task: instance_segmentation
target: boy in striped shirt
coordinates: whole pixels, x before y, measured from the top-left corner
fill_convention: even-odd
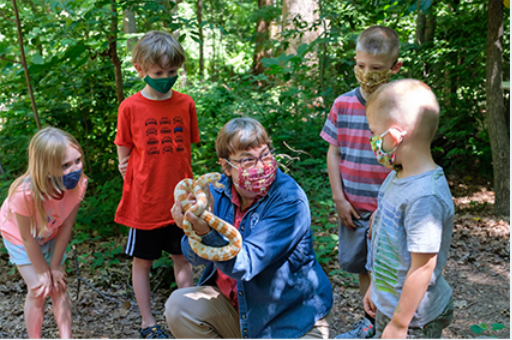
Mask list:
[[[402,62],[398,61],[399,41],[397,33],[390,28],[381,26],[372,26],[363,31],[357,41],[355,75],[360,86],[338,97],[335,101],[320,136],[330,144],[327,154],[327,165],[334,202],[339,219],[339,263],[342,270],[351,273],[359,274],[360,293],[364,297],[370,283],[370,278],[365,267],[369,243],[368,232],[371,213],[377,209],[377,198],[379,187],[391,170],[377,163],[368,139],[371,135],[366,117],[366,100],[379,86],[390,81],[390,77],[401,69]],[[346,333],[338,335],[336,338],[364,339],[374,337],[374,319],[365,312],[365,318],[354,324],[354,329]]]

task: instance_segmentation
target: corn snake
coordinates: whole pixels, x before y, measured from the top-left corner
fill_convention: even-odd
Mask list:
[[[226,261],[235,257],[241,249],[242,239],[240,233],[235,227],[223,220],[217,217],[208,211],[208,202],[209,190],[202,187],[211,182],[215,187],[220,188],[224,187],[219,181],[222,176],[218,173],[208,173],[201,176],[195,181],[191,179],[184,179],[177,184],[174,191],[174,195],[175,201],[179,201],[182,207],[185,212],[189,211],[199,218],[204,220],[210,227],[216,230],[223,235],[229,240],[229,244],[223,247],[216,247],[208,246],[202,243],[202,238],[195,233],[190,222],[186,218],[185,213],[183,216],[182,226],[185,233],[188,237],[191,248],[197,255],[205,259],[215,261]],[[196,203],[192,204],[187,197],[191,192],[196,199]]]

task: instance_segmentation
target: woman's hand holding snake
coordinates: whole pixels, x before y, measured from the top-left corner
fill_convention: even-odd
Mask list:
[[[193,213],[189,212],[185,212],[187,219],[192,225],[193,230],[198,236],[202,236],[208,233],[211,229],[205,221],[201,219],[196,217]],[[174,220],[177,226],[183,229],[183,223],[182,225],[184,214],[183,216],[184,211],[182,209],[181,203],[178,201],[176,201],[171,211]],[[195,199],[190,199],[189,197],[189,201],[193,204],[195,204]]]
[[[171,212],[176,222],[184,231],[188,237],[189,243],[193,251],[199,256],[205,259],[215,261],[226,261],[235,257],[241,249],[242,241],[241,235],[235,227],[212,214],[208,209],[208,205],[210,198],[208,183],[212,182],[213,185],[219,188],[224,186],[218,182],[222,176],[218,173],[209,173],[199,177],[196,181],[189,179],[184,179],[178,183],[174,191],[175,203],[171,210]],[[222,247],[214,247],[205,245],[202,241],[202,237],[209,232],[210,228],[215,229],[229,240],[229,244]],[[186,211],[183,216],[182,209]],[[195,200],[188,199],[195,198]]]

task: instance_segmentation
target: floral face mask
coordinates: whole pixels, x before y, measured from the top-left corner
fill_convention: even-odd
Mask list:
[[[383,137],[388,134],[391,129],[389,129],[382,134],[370,137],[370,144],[378,162],[388,168],[397,172],[401,170],[401,165],[395,165],[396,151],[398,145],[402,142],[403,138],[407,133],[406,131],[402,132],[398,132],[402,135],[400,140],[393,150],[386,152],[383,149]],[[393,129],[397,131],[399,130]]]
[[[275,179],[277,171],[277,162],[274,158],[269,164],[265,163],[263,168],[256,167],[249,169],[244,169],[240,167],[236,167],[238,170],[238,181],[237,185],[241,188],[247,191],[251,192],[260,196],[265,196],[273,183]]]

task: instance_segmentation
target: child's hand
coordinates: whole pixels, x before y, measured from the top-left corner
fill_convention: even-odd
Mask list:
[[[119,161],[119,170],[124,180],[125,177],[127,168],[130,155],[127,156]]]
[[[371,239],[372,235],[372,229],[373,221],[375,217],[377,210],[375,210],[371,215],[369,221],[368,240],[369,239]]]
[[[376,318],[376,307],[374,303],[372,302],[371,298],[372,294],[371,289],[371,285],[370,285],[367,290],[365,295],[363,299],[364,307],[365,311],[373,318]]]
[[[392,321],[384,328],[384,330],[381,337],[383,339],[407,339],[408,327],[401,327]]]
[[[49,294],[52,288],[52,276],[50,271],[44,271],[46,272],[36,274],[38,282],[37,286],[34,287],[30,290],[34,291],[37,298],[41,297],[45,297],[49,296]]]
[[[66,289],[67,281],[67,275],[61,265],[57,268],[52,268],[51,271],[53,282],[53,289],[54,289],[58,292],[62,291],[63,293]]]
[[[350,230],[353,231],[356,229],[356,225],[353,222],[352,217],[353,215],[356,219],[360,219],[360,216],[352,205],[348,200],[342,200],[344,201],[340,201],[336,202],[336,209],[339,217],[342,224]]]

